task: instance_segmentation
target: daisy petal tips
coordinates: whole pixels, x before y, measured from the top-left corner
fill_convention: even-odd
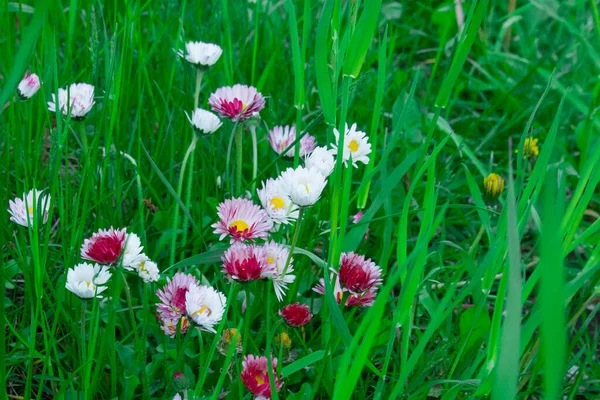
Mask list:
[[[198,108],[193,111],[191,117],[186,113],[186,115],[190,123],[197,132],[208,135],[213,133],[221,127],[222,123],[218,117],[214,114],[208,111]]]

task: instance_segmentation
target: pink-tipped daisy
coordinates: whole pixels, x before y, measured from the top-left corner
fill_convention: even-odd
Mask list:
[[[38,75],[34,74],[28,74],[26,73],[24,77],[19,84],[17,89],[20,98],[24,100],[31,98],[40,88],[40,81]]]
[[[269,217],[266,212],[249,200],[241,198],[235,198],[233,199],[227,199],[217,207],[219,221],[211,226],[215,229],[214,233],[220,235],[219,241],[229,235],[232,243],[238,241],[253,240],[259,238],[266,239],[273,226],[273,222]]]
[[[275,126],[269,132],[268,140],[275,153],[280,154],[291,145],[293,144],[296,139],[296,125],[287,126]],[[299,153],[300,157],[304,157],[316,148],[317,144],[313,136],[309,134],[305,134],[299,142],[300,146]],[[295,153],[295,149],[291,148],[283,155],[292,159]]]
[[[381,284],[381,268],[368,258],[366,261],[364,256],[351,252],[347,253],[341,253],[339,275],[341,285],[353,294],[358,294],[363,293],[377,287]]]
[[[299,327],[307,324],[313,317],[308,306],[297,302],[287,306],[278,312],[283,318],[288,325],[294,327]]]
[[[64,115],[71,115],[71,118],[75,120],[83,120],[90,111],[95,103],[94,100],[94,86],[84,83],[75,83],[70,85],[67,89],[58,89],[58,97],[54,94],[52,94],[52,101],[47,103],[49,112],[55,112],[57,108]]]
[[[180,333],[185,333],[189,327],[190,323],[187,317],[186,300],[186,295],[192,285],[198,285],[197,279],[192,275],[179,272],[174,275],[172,279],[167,278],[167,284],[156,292],[161,302],[157,304],[158,319],[161,323],[161,328],[169,337],[174,337],[179,326]]]
[[[208,103],[214,111],[218,113],[222,116],[230,119],[235,122],[239,121],[241,122],[247,120],[255,114],[260,112],[265,106],[265,99],[257,89],[251,86],[237,84],[232,87],[221,87],[211,94]]]
[[[273,267],[268,264],[266,252],[262,246],[250,245],[239,243],[235,243],[225,252],[222,258],[222,272],[234,280],[243,282],[270,278],[273,273]]]
[[[97,232],[93,234],[91,238],[85,239],[80,251],[82,259],[94,261],[100,264],[113,264],[117,262],[121,256],[126,239],[127,236],[126,229],[116,230],[111,227],[110,229],[106,230],[101,229]]]
[[[267,358],[263,356],[259,357],[252,355],[247,355],[243,361],[243,369],[240,376],[244,384],[249,391],[256,396],[256,399],[270,399],[272,395],[271,390]],[[277,363],[277,358],[272,358],[271,373],[273,374],[275,386],[277,393],[282,388],[283,384],[281,375],[276,375]]]
[[[377,294],[376,289],[372,288],[365,292],[358,294],[354,294],[350,293],[346,295],[346,300],[344,305],[348,307],[369,307],[373,305]],[[334,297],[338,304],[342,304],[343,297],[348,291],[344,288],[341,287],[339,277],[336,277],[333,289]],[[324,279],[321,278],[318,285],[315,286],[312,290],[317,293],[324,295],[325,293],[325,288]],[[333,282],[334,275],[333,273],[330,278]]]
[[[26,193],[23,194],[22,198],[16,198],[13,200],[9,200],[9,206],[8,211],[11,216],[10,220],[20,225],[27,227],[33,227],[36,219],[39,225],[47,223],[48,215],[51,203],[51,196],[45,194],[39,190],[33,189]]]
[[[290,259],[290,262],[286,269],[286,263],[289,256],[289,252],[288,248],[273,241],[271,241],[266,243],[263,247],[267,257],[268,273],[270,273],[269,278],[273,281],[274,288],[278,301],[282,301],[289,284],[294,282],[295,278],[293,266],[293,259]]]

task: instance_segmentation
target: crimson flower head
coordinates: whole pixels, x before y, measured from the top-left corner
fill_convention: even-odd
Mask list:
[[[381,268],[369,259],[365,260],[364,256],[350,252],[341,254],[340,262],[339,277],[341,285],[350,292],[354,294],[363,293],[381,284]]]
[[[283,308],[279,313],[283,318],[288,325],[294,327],[299,327],[307,324],[313,317],[308,306],[297,302]]]
[[[237,84],[232,87],[221,87],[211,94],[208,102],[212,109],[223,117],[229,118],[234,122],[240,121],[241,122],[251,118],[254,114],[258,114],[265,106],[265,99],[257,89],[251,86]]]
[[[249,391],[256,396],[256,399],[271,399],[271,389],[268,371],[268,360],[265,356],[258,357],[251,355],[247,355],[243,361],[243,369],[240,376],[244,384]],[[276,375],[277,359],[273,357],[272,362],[272,372],[274,379],[274,383],[278,393],[284,383],[280,381],[281,377]]]
[[[116,230],[111,227],[110,229],[106,230],[101,229],[90,238],[85,240],[81,248],[81,257],[86,260],[94,261],[101,264],[112,264],[119,260],[126,240],[126,229]]]
[[[251,281],[255,280],[266,279],[274,273],[274,267],[270,265],[267,260],[267,254],[262,246],[250,245],[239,243],[234,243],[225,253],[222,259],[223,263],[222,272],[234,280],[243,281]]]

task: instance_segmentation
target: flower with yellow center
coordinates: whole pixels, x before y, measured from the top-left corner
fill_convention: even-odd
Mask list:
[[[219,234],[220,240],[229,235],[232,243],[238,241],[254,240],[258,238],[266,239],[273,226],[273,221],[266,212],[260,206],[256,205],[250,200],[242,198],[234,198],[223,201],[217,208],[219,219],[220,220],[211,226],[215,229],[214,233]]]
[[[353,166],[358,167],[357,162],[361,162],[368,165],[369,161],[368,153],[369,155],[371,152],[371,145],[368,141],[368,136],[363,132],[357,129],[357,124],[353,124],[349,129],[347,123],[345,126],[343,160],[345,164],[351,159]],[[338,147],[340,143],[340,132],[336,129],[334,129],[335,140],[332,144],[333,154],[336,155],[338,151]]]
[[[97,264],[82,263],[77,265],[73,268],[68,270],[67,277],[66,288],[81,298],[86,299],[96,297],[100,298],[99,294],[108,288],[105,285],[111,277],[111,274],[106,266],[101,266]]]
[[[272,280],[274,288],[278,301],[282,301],[288,288],[288,284],[291,284],[295,279],[293,264],[293,258],[291,258],[286,270],[286,265],[289,255],[289,251],[287,247],[273,241],[269,241],[262,246],[265,251],[267,257],[268,271],[267,277]]]
[[[50,195],[46,195],[41,191],[34,189],[23,195],[22,198],[16,198],[13,200],[9,200],[9,206],[8,211],[11,216],[10,220],[20,225],[27,227],[33,227],[36,219],[38,224],[40,225],[47,222],[51,199]],[[41,216],[41,220],[37,218]]]
[[[262,188],[257,190],[257,194],[264,209],[272,220],[277,224],[287,224],[296,219],[298,215],[298,210],[284,190],[279,179],[269,179],[262,183]]]
[[[524,152],[523,158],[537,157],[539,154],[540,150],[537,144],[539,139],[533,137],[529,137],[527,138],[526,138],[523,146]],[[518,149],[514,152],[517,153],[519,152]]]
[[[486,197],[491,200],[497,199],[504,190],[504,181],[502,177],[495,173],[490,173],[484,180],[484,186]]]
[[[242,337],[240,332],[235,328],[228,328],[224,329],[218,344],[217,349],[223,356],[227,355],[231,344],[235,338],[235,350],[238,354],[242,352]]]
[[[192,284],[186,294],[186,310],[188,315],[198,327],[202,330],[215,333],[214,325],[218,324],[223,317],[226,304],[226,297],[220,292],[209,286]]]

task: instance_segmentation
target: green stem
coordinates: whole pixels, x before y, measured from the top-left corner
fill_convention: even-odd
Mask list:
[[[252,142],[253,156],[253,161],[252,182],[251,193],[255,193],[256,189],[257,164],[258,163],[257,158],[258,158],[257,151],[256,125],[252,125],[250,128]]]
[[[242,151],[243,141],[242,133],[243,130],[241,125],[239,125],[235,133],[236,151],[236,182],[235,189],[238,196],[242,196],[242,169],[243,155]]]
[[[86,304],[86,300],[82,298],[81,302],[80,327],[80,336],[81,344],[80,342],[81,350],[81,366],[84,366],[86,363],[86,350],[85,327],[85,322]],[[83,388],[84,398],[87,393],[86,385],[87,383],[85,378],[83,378],[81,383]]]
[[[88,150],[88,143],[87,139],[86,126],[84,122],[81,122],[80,125],[81,137],[83,148],[84,154],[86,154],[87,156]]]
[[[133,310],[132,301],[129,285],[128,284],[124,273],[122,267],[120,267],[121,274],[123,281],[125,289],[129,312],[132,324],[134,337],[136,345],[138,343],[138,339],[137,324],[135,319],[135,315]]]
[[[288,268],[292,258],[294,249],[295,249],[299,236],[301,229],[301,224],[304,211],[304,207],[300,207],[299,210],[298,217],[295,228],[289,253],[286,262],[282,275],[284,276]]]
[[[196,73],[196,85],[194,95],[194,110],[198,108],[199,98],[199,96],[201,85],[202,80],[204,72],[201,68],[197,68]]]

